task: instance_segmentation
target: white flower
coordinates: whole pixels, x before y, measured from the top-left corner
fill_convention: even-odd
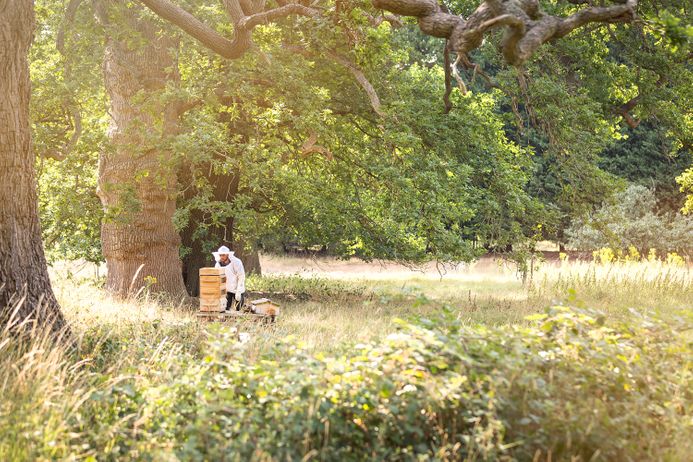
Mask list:
[[[396,395],[399,396],[405,393],[412,392],[417,390],[417,387],[411,384],[407,384],[400,390],[396,392]]]

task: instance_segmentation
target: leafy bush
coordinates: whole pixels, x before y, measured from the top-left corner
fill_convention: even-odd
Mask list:
[[[365,295],[366,288],[360,284],[315,277],[309,278],[302,277],[299,275],[282,275],[264,276],[250,275],[248,281],[247,286],[249,291],[281,295],[282,296],[290,296],[305,300],[308,299],[322,300],[327,299],[339,299]]]
[[[626,251],[632,246],[642,255],[647,255],[649,249],[655,249],[661,253],[670,251],[685,252],[691,249],[693,241],[693,217],[687,217],[680,214],[670,215],[657,215],[656,197],[653,191],[643,186],[631,185],[624,191],[615,195],[613,203],[606,204],[594,214],[586,219],[574,221],[572,226],[566,231],[570,245],[580,250],[592,250],[609,247]]]
[[[235,343],[223,328],[210,337],[202,359],[187,351],[171,357],[163,350],[149,359],[147,370],[102,384],[66,422],[70,429],[59,435],[63,444],[36,446],[34,455],[56,457],[95,457],[104,460],[533,460],[684,460],[693,448],[693,360],[691,341],[682,333],[691,326],[689,319],[665,323],[634,313],[634,320],[609,326],[599,313],[554,306],[544,314],[532,316],[527,326],[468,327],[447,310],[439,318],[400,322],[401,329],[380,342],[352,346],[333,356],[311,353],[289,339],[253,363],[246,360],[243,346]]]
[[[677,178],[677,182],[679,183],[681,192],[687,193],[686,201],[682,210],[684,213],[689,214],[693,213],[693,166],[684,172]]]

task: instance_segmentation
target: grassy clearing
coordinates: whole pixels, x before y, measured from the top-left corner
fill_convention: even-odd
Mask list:
[[[549,305],[562,302],[599,309],[613,316],[630,316],[630,309],[661,314],[665,317],[682,309],[690,309],[693,298],[693,273],[690,267],[670,265],[659,262],[632,262],[603,265],[580,262],[544,264],[535,273],[532,282],[524,286],[512,267],[489,261],[448,271],[442,278],[434,267],[415,272],[401,267],[325,261],[317,261],[275,257],[269,261],[270,277],[251,280],[249,286],[254,290],[296,295],[297,301],[284,300],[283,333],[296,335],[308,344],[324,349],[344,341],[360,341],[392,331],[392,318],[436,312],[445,306],[453,308],[464,323],[492,325],[522,323],[526,316],[541,311]]]
[[[435,268],[413,271],[403,267],[328,260],[319,261],[274,256],[265,260],[266,276],[261,278],[251,277],[248,283],[249,290],[268,294],[282,303],[283,311],[280,323],[271,330],[251,324],[240,327],[251,334],[250,358],[283,337],[293,336],[310,348],[328,350],[346,343],[357,343],[379,338],[392,332],[397,318],[434,314],[444,307],[451,307],[465,324],[497,325],[523,323],[526,316],[543,311],[547,306],[561,302],[598,309],[613,316],[630,316],[630,309],[666,317],[693,307],[693,273],[690,268],[657,262],[632,262],[603,265],[580,262],[545,264],[539,268],[530,284],[523,286],[513,268],[496,262],[486,261],[448,271],[442,278]],[[148,296],[132,301],[115,301],[95,286],[92,278],[77,274],[68,279],[56,277],[55,288],[64,310],[78,332],[88,336],[108,338],[109,346],[116,339],[138,339],[120,342],[131,348],[147,349],[149,344],[164,338],[180,343],[185,349],[194,349],[209,326],[198,325],[192,312],[181,304],[171,305]],[[150,339],[148,344],[140,345],[143,339]]]
[[[578,263],[542,266],[528,287],[521,286],[512,269],[487,262],[451,271],[441,279],[436,272],[409,273],[394,267],[346,267],[340,262],[319,262],[320,273],[308,261],[269,261],[270,276],[249,280],[248,288],[282,298],[283,314],[276,327],[243,326],[251,341],[239,346],[227,325],[198,325],[190,308],[147,297],[126,302],[111,299],[81,274],[55,278],[56,293],[79,341],[79,352],[64,352],[38,333],[32,342],[19,343],[5,332],[0,335],[0,460],[96,459],[209,460],[232,454],[227,460],[320,459],[410,459],[421,456],[446,460],[502,458],[568,460],[613,459],[619,450],[636,459],[684,460],[693,440],[690,395],[693,285],[689,268],[656,263],[628,263],[600,266]],[[559,300],[605,312],[610,330],[604,330],[598,316],[555,312],[549,319],[525,320]],[[440,418],[479,419],[475,425],[449,426]],[[416,395],[388,395],[378,387],[402,391],[414,383]],[[462,402],[434,391],[451,388],[466,395]],[[275,393],[283,398],[272,401],[241,398]],[[403,331],[396,318],[421,319]],[[442,338],[460,351],[444,353],[440,350]],[[331,401],[331,412],[314,405]],[[544,354],[560,358],[547,366]],[[414,414],[390,414],[399,409],[410,409]],[[435,428],[435,432],[419,434],[417,428]],[[337,393],[336,383],[351,384]],[[270,427],[283,422],[279,435]],[[325,421],[334,427],[326,434]],[[436,361],[444,356],[447,367]]]

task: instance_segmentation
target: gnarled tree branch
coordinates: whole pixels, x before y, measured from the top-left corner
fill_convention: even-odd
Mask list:
[[[549,15],[542,11],[537,0],[485,0],[467,19],[449,13],[434,0],[373,0],[374,6],[398,15],[416,17],[421,30],[428,35],[448,39],[451,51],[464,55],[479,47],[485,34],[494,28],[503,27],[507,30],[503,41],[503,56],[508,63],[518,66],[525,62],[542,44],[563,37],[578,28],[593,22],[609,23],[620,22],[628,22],[634,19],[637,0],[621,1],[616,5],[598,7],[592,6],[583,9],[565,18]],[[574,4],[583,4],[583,0],[567,0]]]
[[[388,22],[392,27],[397,28],[402,27],[403,23],[397,16],[389,14],[383,14],[376,17],[366,13],[364,13],[372,27],[377,27],[384,22]]]
[[[46,154],[45,157],[51,158],[60,161],[64,160],[72,151],[76,146],[82,133],[82,118],[79,106],[70,95],[63,103],[64,110],[70,114],[71,124],[73,131],[69,141],[61,148]],[[65,9],[64,17],[56,36],[56,47],[58,51],[63,57],[65,77],[72,73],[69,61],[66,56],[65,43],[65,31],[74,21],[77,11],[83,0],[70,0]]]
[[[630,112],[639,102],[642,96],[643,95],[639,94],[628,101],[614,108],[614,113],[621,116],[628,126],[634,129],[640,124],[640,120],[636,120],[630,113]]]
[[[59,28],[56,38],[56,47],[58,51],[62,54],[64,54],[64,50],[65,44],[64,40],[65,34],[65,29],[67,25],[71,24],[74,20],[77,10],[81,4],[83,0],[70,0],[68,4],[65,9],[64,19]]]
[[[384,115],[381,108],[381,103],[376,91],[361,69],[347,58],[333,51],[329,51],[328,55],[338,63],[345,67],[353,76],[366,93],[370,101],[371,106],[375,113],[382,117]]]
[[[369,99],[372,108],[375,113],[382,117],[384,115],[381,108],[381,103],[378,94],[373,86],[359,67],[345,56],[341,55],[334,51],[328,50],[324,53],[331,59],[348,69],[366,93]],[[318,54],[300,46],[285,44],[284,48],[308,58],[315,58]]]
[[[168,0],[141,0],[139,1],[160,17],[172,23],[180,28],[203,45],[226,59],[235,59],[240,57],[248,51],[252,43],[251,34],[252,29],[258,25],[268,23],[279,18],[294,15],[314,16],[318,11],[293,2],[270,10],[247,15],[245,10],[253,11],[256,7],[246,0],[242,3],[237,0],[224,0],[223,3],[235,26],[233,39],[229,40],[185,10]],[[259,5],[264,7],[264,1]]]
[[[240,27],[249,30],[259,25],[266,24],[278,19],[292,15],[311,16],[316,16],[319,11],[299,4],[289,4],[260,13],[245,17],[239,23]]]
[[[309,156],[313,154],[320,154],[328,160],[333,160],[334,156],[332,152],[327,148],[323,146],[317,144],[317,133],[312,132],[309,137],[304,143],[301,149],[301,154],[304,158]]]

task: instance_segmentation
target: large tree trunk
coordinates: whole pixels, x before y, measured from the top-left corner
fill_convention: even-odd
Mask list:
[[[171,220],[175,211],[176,176],[170,152],[161,147],[169,136],[176,133],[178,126],[178,113],[176,104],[162,102],[161,90],[169,83],[180,80],[175,55],[177,42],[156,31],[151,25],[137,18],[134,12],[121,7],[121,11],[129,20],[133,39],[140,33],[146,40],[126,42],[119,31],[118,38],[110,36],[107,41],[104,64],[105,84],[109,96],[111,121],[108,134],[112,149],[102,153],[99,162],[98,192],[106,211],[106,217],[102,226],[102,244],[108,270],[106,289],[119,296],[130,296],[146,286],[155,292],[177,297],[185,296],[179,253],[180,238]],[[123,21],[110,27],[123,27]]]
[[[38,217],[34,162],[31,146],[29,115],[30,84],[27,55],[33,37],[34,23],[34,9],[32,0],[0,0],[0,326],[7,323],[13,310],[17,308],[17,319],[32,319],[39,324],[48,326],[57,332],[65,327],[65,322],[51,288],[42,244]]]
[[[198,273],[200,268],[215,264],[211,253],[223,244],[232,248],[236,256],[242,260],[247,274],[261,274],[261,269],[258,251],[255,243],[249,243],[239,239],[233,229],[233,219],[229,218],[222,226],[208,226],[203,231],[198,227],[204,222],[204,214],[198,210],[192,210],[188,224],[181,233],[182,244],[190,250],[183,259],[183,272],[186,288],[190,296],[199,296],[199,282]],[[212,174],[206,178],[213,186],[214,201],[231,201],[237,192],[238,183],[233,176],[225,175]],[[185,200],[191,199],[198,193],[194,187],[186,187]],[[193,184],[193,177],[184,179],[186,183]]]
[[[232,248],[236,256],[243,261],[246,274],[252,274],[261,275],[261,265],[259,257],[259,254],[256,242],[240,238],[235,234],[233,235]]]
[[[224,239],[224,231],[222,227],[214,227],[210,229],[206,236],[193,238],[193,234],[195,230],[195,223],[191,223],[181,234],[183,245],[191,250],[183,259],[183,272],[186,288],[190,296],[199,297],[199,268],[213,266],[215,262],[210,251],[215,251],[220,245],[226,245],[232,248],[235,254],[243,263],[246,275],[251,274],[261,275],[261,266],[257,247],[247,243],[238,241],[231,242]],[[192,213],[193,217],[197,214]]]
[[[186,288],[190,296],[199,296],[199,268],[213,266],[214,262],[211,252],[216,250],[220,245],[226,245],[232,248],[236,256],[243,262],[246,274],[254,274],[261,275],[261,266],[257,247],[238,240],[232,242],[225,239],[224,227],[211,227],[204,236],[194,236],[197,224],[195,218],[201,218],[201,214],[193,212],[191,216],[191,223],[181,232],[182,242],[190,251],[183,259],[183,272]],[[232,220],[228,221],[227,226],[232,227]]]

